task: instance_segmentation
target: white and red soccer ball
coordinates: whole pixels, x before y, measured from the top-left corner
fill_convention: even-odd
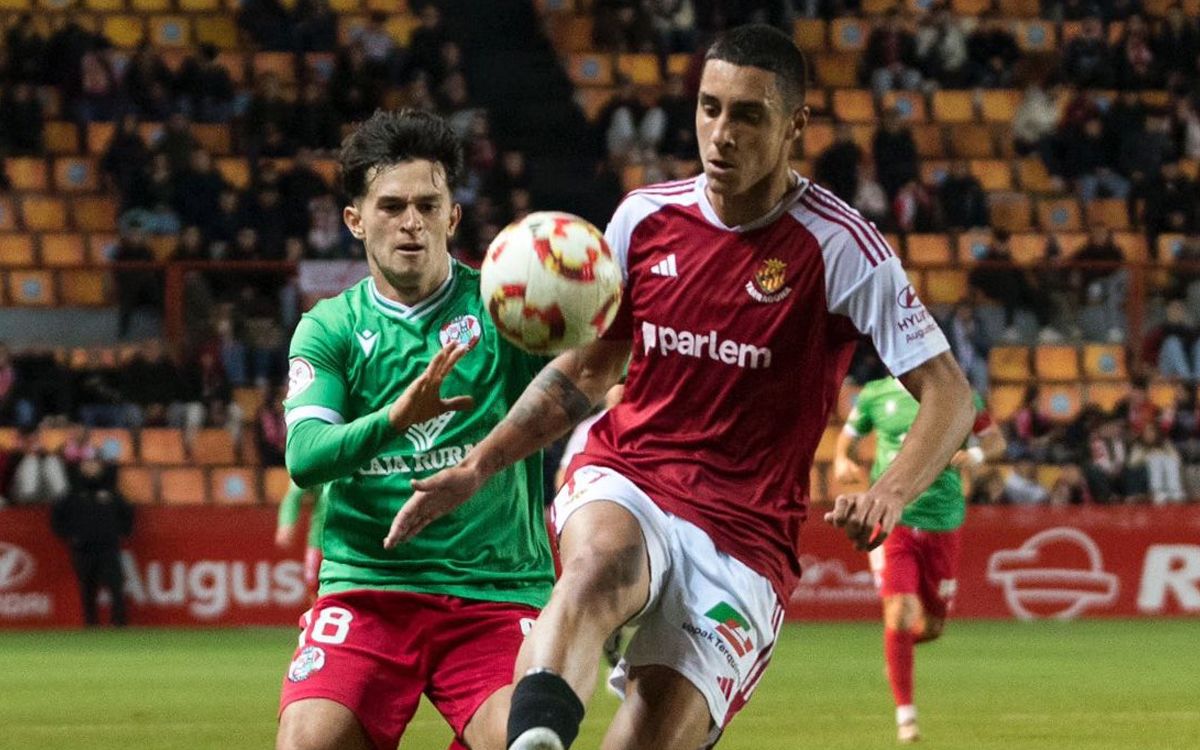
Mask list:
[[[499,332],[519,347],[534,354],[552,354],[587,344],[597,339],[609,326],[617,313],[622,293],[622,272],[603,236],[592,224],[577,216],[558,212],[537,212],[504,228],[490,244],[482,265],[481,286],[482,297]]]

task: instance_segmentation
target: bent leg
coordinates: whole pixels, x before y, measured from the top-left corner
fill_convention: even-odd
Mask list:
[[[341,704],[329,699],[311,698],[290,703],[282,712],[276,739],[276,750],[372,750],[373,746],[361,724],[351,710]]]
[[[668,666],[647,665],[634,668],[630,673],[625,700],[617,712],[601,746],[603,750],[698,750],[707,745],[713,729],[713,723],[706,699],[690,681]]]

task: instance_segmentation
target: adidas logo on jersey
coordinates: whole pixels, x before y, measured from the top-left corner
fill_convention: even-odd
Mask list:
[[[673,353],[698,359],[705,358],[742,368],[757,369],[770,367],[772,355],[770,348],[721,339],[719,334],[714,329],[706,333],[683,331],[678,331],[673,328],[643,321],[641,330],[644,354],[657,350],[665,356]]]
[[[667,277],[678,277],[678,272],[676,262],[676,255],[672,253],[651,268],[651,274]]]

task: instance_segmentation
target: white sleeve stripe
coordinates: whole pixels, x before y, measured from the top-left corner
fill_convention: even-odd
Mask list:
[[[293,408],[287,411],[285,418],[285,425],[290,426],[305,419],[314,418],[335,425],[345,424],[345,420],[339,413],[329,408],[317,405],[307,405]]]
[[[837,217],[831,213],[824,210],[809,196],[804,196],[800,201],[808,210],[820,217],[845,229],[854,238],[854,243],[866,258],[872,267],[878,266],[880,262],[871,251],[868,244],[848,221]]]
[[[856,211],[832,194],[818,186],[814,186],[813,197],[830,210],[834,211],[847,220],[858,227],[879,253],[881,261],[893,255],[887,242],[873,225]]]

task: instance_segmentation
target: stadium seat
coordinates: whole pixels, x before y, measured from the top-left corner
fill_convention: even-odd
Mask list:
[[[1035,374],[1040,381],[1074,381],[1080,379],[1079,360],[1079,353],[1076,347],[1072,345],[1039,345],[1034,352],[1034,362]]]
[[[614,84],[613,60],[610,55],[595,53],[580,53],[568,55],[568,72],[572,82],[577,86],[610,86]]]
[[[1040,14],[1040,9],[1039,0],[999,0],[999,4],[1000,16],[1008,18],[1038,18]]]
[[[10,451],[17,447],[21,442],[21,438],[19,430],[13,427],[0,427],[0,451]]]
[[[950,265],[954,260],[951,246],[948,237],[940,232],[932,234],[910,234],[905,242],[906,250],[905,257],[907,265],[914,267],[931,266],[943,266]]]
[[[131,10],[144,14],[162,13],[171,10],[173,0],[127,0]]]
[[[61,427],[42,427],[38,432],[39,439],[44,448],[51,453],[56,453],[60,451],[71,435],[73,428]]]
[[[1130,219],[1126,200],[1114,198],[1098,198],[1093,200],[1086,205],[1086,211],[1088,226],[1091,227],[1100,224],[1116,231],[1127,231],[1130,227]]]
[[[111,258],[117,246],[119,239],[118,235],[105,233],[92,233],[87,236],[88,254],[88,261],[95,264],[107,263]]]
[[[254,387],[238,387],[233,390],[233,400],[241,409],[244,416],[244,420],[248,422],[254,419],[265,400],[265,395],[264,391]]]
[[[1149,260],[1149,252],[1145,236],[1139,232],[1125,231],[1119,231],[1114,234],[1114,241],[1121,250],[1126,261],[1133,263],[1145,262]]]
[[[249,165],[244,157],[228,157],[215,159],[215,166],[222,176],[230,185],[239,189],[244,189],[249,186],[251,177]]]
[[[994,385],[990,387],[987,397],[989,411],[994,420],[1001,423],[1009,421],[1021,406],[1024,400],[1025,392],[1025,385]]]
[[[137,466],[123,466],[118,471],[117,487],[119,491],[129,502],[137,504],[153,504],[157,502],[156,474],[155,470],[145,467]]]
[[[49,183],[48,172],[45,159],[41,157],[10,157],[4,161],[4,168],[14,191],[45,192],[49,189]]]
[[[84,269],[66,269],[58,272],[61,295],[61,304],[71,306],[100,306],[108,302],[108,273],[100,270]]]
[[[560,54],[567,53],[588,51],[592,45],[594,22],[593,17],[585,15],[556,14],[546,19],[549,25],[551,40]]]
[[[827,122],[817,122],[807,125],[802,134],[802,150],[806,158],[814,159],[818,156],[834,142],[835,136],[834,126]]]
[[[1032,225],[1032,205],[1030,199],[1022,193],[995,192],[988,195],[989,209],[992,226],[998,229],[1004,229],[1012,233],[1024,232],[1030,229]]]
[[[137,15],[110,15],[103,17],[102,32],[115,46],[128,49],[135,48],[142,40],[146,33],[144,17]]]
[[[985,122],[1006,124],[1011,122],[1023,96],[1019,90],[996,89],[984,91],[982,95],[981,108],[981,113]]]
[[[985,191],[1009,190],[1013,188],[1012,172],[1010,162],[1004,160],[984,159],[978,159],[970,161],[969,166],[971,174],[977,178]]]
[[[1038,233],[1022,233],[1011,236],[1009,243],[1014,262],[1021,265],[1031,266],[1039,264],[1045,259],[1047,239],[1045,235]]]
[[[184,12],[193,14],[208,13],[214,12],[220,10],[220,0],[177,0],[179,10]]]
[[[4,195],[0,195],[0,231],[6,232],[15,229],[16,225],[16,213],[11,199]]]
[[[51,266],[63,266],[82,265],[88,262],[86,245],[83,235],[71,233],[42,234],[40,246],[40,257],[42,265]],[[4,252],[0,250],[0,257]]]
[[[862,19],[847,17],[841,17],[833,20],[830,26],[830,47],[834,50],[841,52],[860,52],[865,49],[871,30],[870,23]]]
[[[100,183],[98,166],[94,160],[86,158],[74,157],[60,157],[54,161],[54,179],[55,189],[62,192],[91,192],[97,190]]]
[[[924,122],[927,118],[926,106],[924,96],[918,92],[898,91],[893,91],[886,94],[883,101],[884,110],[895,109],[902,120],[908,123]]]
[[[1057,422],[1067,422],[1075,418],[1081,410],[1082,404],[1082,397],[1081,386],[1077,384],[1056,384],[1042,386],[1039,392],[1039,410],[1051,420]]]
[[[140,438],[140,457],[142,462],[150,464],[167,465],[186,464],[187,460],[182,433],[179,429],[167,428],[146,428],[141,431]]]
[[[847,122],[874,122],[876,118],[873,93],[868,90],[862,89],[841,89],[833,91],[832,107],[834,116],[837,120]]]
[[[946,178],[949,175],[951,162],[947,160],[933,160],[927,159],[921,161],[919,165],[919,175],[922,183],[928,186],[939,186]]]
[[[191,447],[191,456],[193,463],[204,465],[230,465],[236,463],[236,451],[229,431],[221,428],[206,428],[198,431]]]
[[[930,270],[925,273],[925,287],[921,297],[931,304],[956,304],[966,299],[968,290],[967,273],[961,270]]]
[[[900,0],[862,0],[861,5],[861,10],[864,15],[869,16],[879,16],[884,15],[887,11],[900,5]]]
[[[1112,412],[1119,403],[1128,396],[1131,389],[1128,382],[1112,382],[1110,383],[1090,383],[1087,388],[1087,403],[1098,406],[1106,412]]]
[[[858,54],[853,52],[825,52],[817,55],[815,67],[818,85],[836,88],[854,88],[858,83],[857,78]]]
[[[363,11],[363,6],[364,0],[332,0],[330,4],[331,9],[335,11],[338,15],[343,15],[359,13]]]
[[[115,132],[115,124],[111,122],[92,122],[87,124],[86,143],[87,152],[92,155],[102,155],[107,149]]]
[[[106,196],[100,197],[82,196],[74,199],[73,210],[73,216],[76,229],[87,232],[109,232],[117,229],[117,218],[119,206],[116,198]]]
[[[232,146],[231,127],[227,124],[193,124],[190,129],[191,133],[202,148],[214,156],[224,156],[232,153]]]
[[[794,29],[793,38],[798,47],[806,52],[821,52],[827,47],[827,25],[825,20],[802,18],[794,21]]]
[[[1048,490],[1051,490],[1057,484],[1063,473],[1064,467],[1056,465],[1037,465],[1035,474],[1037,483]]]
[[[408,47],[413,33],[420,24],[416,16],[409,14],[390,14],[385,24],[385,30],[400,47]]]
[[[45,123],[44,140],[47,151],[51,154],[58,155],[71,155],[79,153],[80,148],[79,137],[79,128],[75,123],[68,121],[51,120]]]
[[[661,82],[661,77],[658,57],[652,53],[626,53],[618,56],[617,69],[619,73],[637,85],[650,86],[658,86]]]
[[[1018,46],[1024,53],[1047,53],[1055,51],[1057,42],[1054,25],[1052,22],[1035,19],[1026,19],[1013,24],[1012,30],[1017,40]]]
[[[185,16],[171,15],[169,16],[153,16],[150,20],[149,32],[152,43],[161,48],[183,48],[189,46],[191,41],[191,21]]]
[[[258,483],[258,475],[255,470],[244,467],[215,469],[210,472],[210,495],[215,503],[225,505],[252,505],[259,504],[261,500]]]
[[[123,465],[133,464],[136,458],[131,436],[128,430],[122,429],[96,429],[91,432],[89,442],[97,451],[98,456],[108,461]]]
[[[58,231],[66,229],[66,207],[64,202],[61,198],[45,195],[31,195],[25,197],[21,203],[24,226],[28,229],[35,232]]]
[[[1052,178],[1043,161],[1036,157],[1028,157],[1018,161],[1017,166],[1018,181],[1020,188],[1028,192],[1037,193],[1048,193],[1053,192]]]
[[[52,272],[44,270],[22,270],[8,273],[8,293],[7,297],[11,304],[25,306],[51,306],[56,304],[57,298],[54,287]]]
[[[1029,349],[1023,346],[995,346],[989,352],[989,375],[992,380],[1003,382],[1024,382],[1029,380],[1031,376]]]
[[[923,159],[942,159],[947,156],[945,134],[942,125],[935,123],[919,123],[911,126],[911,132],[918,155]]]
[[[159,474],[162,502],[169,505],[197,505],[206,503],[206,484],[204,471],[197,468],[170,468],[161,470]]]
[[[232,15],[220,14],[198,16],[195,20],[194,31],[196,45],[211,44],[222,50],[232,50],[238,48],[239,43],[237,26]]]
[[[296,79],[296,67],[297,59],[294,54],[286,52],[257,52],[251,56],[251,70],[254,77],[258,79],[268,75],[274,75],[284,84],[294,83]]]
[[[974,108],[974,94],[969,91],[947,90],[936,90],[932,96],[933,121],[944,123],[960,123],[971,122],[975,119]]]
[[[1090,380],[1127,380],[1125,349],[1118,345],[1096,344],[1088,344],[1083,347],[1084,376]]]
[[[977,159],[987,159],[992,158],[997,154],[992,131],[990,126],[986,124],[963,123],[949,126],[949,142],[952,154],[958,158]]]
[[[263,492],[266,503],[277,504],[281,501],[291,485],[291,480],[285,467],[274,466],[265,468],[263,472]]]
[[[1160,262],[1169,263],[1175,260],[1183,246],[1185,236],[1182,234],[1172,233],[1159,235],[1157,239],[1157,258]]]
[[[1182,386],[1175,383],[1163,381],[1155,381],[1149,385],[1148,391],[1148,397],[1151,402],[1160,409],[1170,409],[1174,407],[1181,390]]]
[[[990,232],[975,230],[970,230],[957,235],[957,256],[958,262],[964,265],[970,265],[983,258],[989,247],[992,240]]]
[[[37,265],[34,240],[33,236],[27,233],[5,233],[0,235],[0,266],[23,267],[31,267]]]
[[[1038,225],[1044,232],[1075,232],[1083,228],[1080,209],[1078,201],[1073,198],[1039,200],[1037,207]]]

